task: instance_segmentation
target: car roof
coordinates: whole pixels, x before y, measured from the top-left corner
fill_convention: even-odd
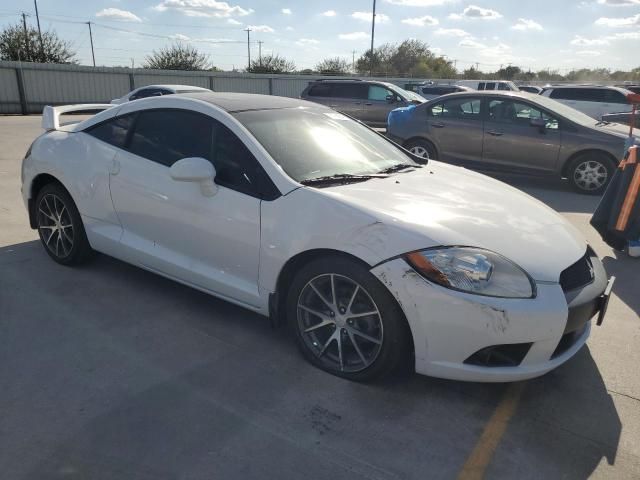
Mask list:
[[[147,88],[160,88],[176,90],[188,89],[193,90],[197,90],[208,91],[209,89],[202,87],[194,86],[190,85],[170,84],[154,84],[152,85],[148,85],[141,87],[137,88],[136,90]]]
[[[257,94],[205,91],[207,92],[198,92],[182,93],[178,95],[181,97],[188,97],[209,103],[218,107],[230,113],[242,111],[276,109],[304,107],[308,107],[330,109],[316,103],[294,98]]]
[[[491,90],[470,90],[472,91],[467,91],[451,93],[438,98],[448,97],[449,98],[457,97],[480,96],[495,96],[514,97],[527,98],[529,99],[538,97],[538,95],[534,95],[530,93],[522,91]],[[439,99],[435,99],[431,101],[438,100]]]
[[[555,89],[565,89],[569,88],[574,89],[605,89],[618,91],[626,95],[629,92],[624,88],[614,86],[600,85],[589,85],[582,84],[578,85],[553,85],[545,88],[548,90]]]

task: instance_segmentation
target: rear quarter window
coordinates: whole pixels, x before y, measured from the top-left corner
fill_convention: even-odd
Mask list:
[[[331,84],[318,84],[310,87],[306,95],[312,96],[319,97],[327,97],[331,96]]]
[[[135,115],[134,113],[113,118],[88,128],[84,132],[96,138],[119,148],[124,148],[126,141],[128,132],[132,125]]]

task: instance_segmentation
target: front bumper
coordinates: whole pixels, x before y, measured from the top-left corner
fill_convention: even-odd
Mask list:
[[[392,293],[403,310],[410,326],[414,343],[416,372],[426,375],[459,380],[489,382],[517,381],[543,375],[568,360],[583,346],[590,334],[592,318],[601,307],[603,293],[607,286],[606,274],[600,262],[594,262],[594,280],[589,284],[565,294],[559,284],[548,282],[537,282],[537,297],[532,299],[509,299],[486,297],[455,291],[430,283],[418,274],[403,260],[398,258],[378,266],[371,271]],[[514,366],[482,366],[464,362],[476,353],[488,347],[511,344],[529,344],[523,358]]]

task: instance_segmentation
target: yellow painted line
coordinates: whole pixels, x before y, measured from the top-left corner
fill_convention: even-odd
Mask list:
[[[504,434],[509,422],[516,410],[524,388],[525,382],[511,383],[507,388],[500,402],[497,406],[492,416],[485,426],[483,432],[465,463],[457,478],[459,480],[470,480],[483,479],[486,470],[500,441]]]

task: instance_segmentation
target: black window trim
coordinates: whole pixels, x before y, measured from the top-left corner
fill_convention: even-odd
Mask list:
[[[137,154],[130,150],[131,139],[135,131],[140,113],[144,112],[163,111],[180,111],[203,116],[226,127],[241,142],[253,158],[259,170],[258,174],[260,178],[255,192],[252,193],[240,190],[216,178],[214,182],[218,185],[243,194],[266,201],[272,201],[282,196],[282,194],[269,175],[248,146],[229,127],[219,120],[207,114],[183,108],[165,107],[138,110],[120,115],[116,115],[86,128],[81,131],[88,134],[95,128],[124,116],[133,116],[130,128],[128,129],[123,148],[100,139],[92,135],[93,138],[108,144],[117,149],[123,150],[129,153],[137,156],[145,160],[169,169],[170,167],[159,162]],[[216,136],[212,135],[210,148],[213,155],[214,144]]]

